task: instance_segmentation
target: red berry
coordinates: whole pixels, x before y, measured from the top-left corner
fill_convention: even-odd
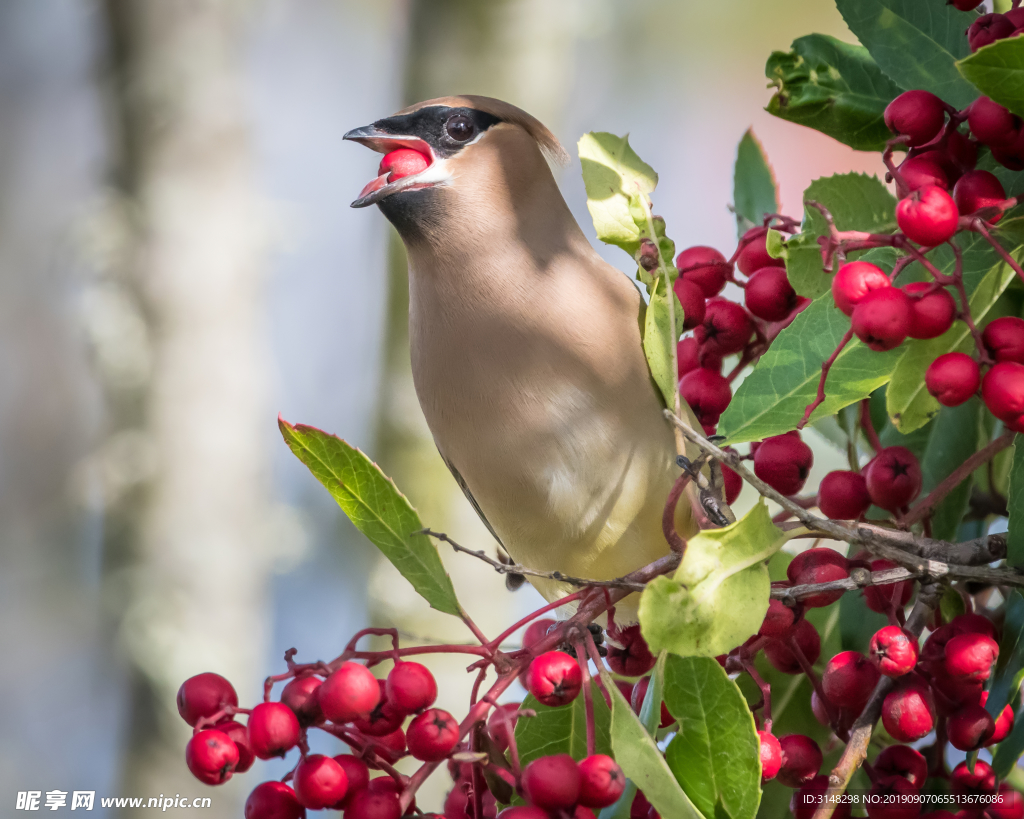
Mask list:
[[[373,749],[385,762],[393,765],[399,759],[406,754],[406,738],[403,729],[398,729],[393,732],[380,737],[367,737]]]
[[[237,694],[229,681],[220,675],[210,672],[206,672],[187,679],[180,687],[177,694],[177,709],[182,718],[190,725],[194,726],[202,718],[212,716],[228,706],[238,706]]]
[[[233,741],[224,733],[218,730],[204,730],[195,734],[187,744],[185,754],[186,763],[191,773],[200,781],[209,785],[219,785],[230,779],[239,760],[239,750]]]
[[[953,637],[945,646],[945,673],[955,679],[967,679],[975,681],[987,680],[999,654],[998,644],[991,638],[985,635],[976,633],[964,633]]]
[[[386,686],[387,699],[391,708],[404,714],[412,714],[429,707],[435,702],[438,693],[437,684],[431,672],[424,666],[418,663],[404,661],[396,664],[387,677]]]
[[[1013,727],[1015,715],[1011,705],[1006,705],[994,721],[994,731],[987,744],[992,745],[1002,742],[1009,734]],[[988,695],[988,691],[982,691],[980,698],[980,703],[983,707],[987,703]]]
[[[912,742],[925,736],[935,728],[935,712],[931,694],[925,682],[915,675],[902,678],[896,689],[892,691],[885,697],[882,707],[882,718],[885,729],[893,738],[900,742]]]
[[[523,636],[522,641],[523,648],[531,648],[547,635],[549,629],[556,624],[556,620],[543,618],[533,621],[526,629]]]
[[[794,495],[802,489],[813,464],[813,452],[800,438],[796,431],[771,437],[762,442],[754,456],[754,471],[757,476],[783,495]]]
[[[347,783],[346,795],[334,805],[334,809],[341,810],[350,799],[352,794],[366,788],[370,781],[369,768],[363,760],[353,755],[347,754],[342,754],[333,757],[334,761],[341,767],[345,774]]]
[[[837,470],[827,474],[820,483],[817,501],[820,511],[829,518],[841,520],[853,520],[864,514],[870,506],[871,501],[867,491],[866,480],[861,473],[845,470]]]
[[[743,478],[736,472],[727,465],[721,464],[725,497],[727,504],[731,505],[735,503],[741,492],[743,487]]]
[[[990,819],[1024,819],[1024,798],[1019,791],[1014,790],[1011,786],[1004,783],[999,785],[997,800],[987,804],[986,813]]]
[[[344,819],[399,819],[402,813],[398,794],[386,792],[375,792],[367,789],[356,792],[347,803],[344,813]]]
[[[538,758],[527,765],[521,774],[522,787],[528,800],[535,806],[551,811],[571,808],[579,799],[581,788],[581,774],[574,759],[566,753]]]
[[[983,0],[950,0],[950,4],[954,6],[957,9],[963,11],[970,11],[980,5]]]
[[[949,180],[941,165],[929,158],[917,156],[905,160],[898,168],[902,185],[899,191],[902,195],[929,185],[936,185],[945,189],[949,189]]]
[[[549,819],[550,815],[545,811],[537,807],[536,806],[513,806],[505,809],[498,815],[497,819]]]
[[[705,298],[710,298],[718,294],[723,288],[732,268],[722,254],[714,248],[703,246],[695,246],[682,251],[676,259],[676,266],[682,278],[697,285],[701,290]]]
[[[852,328],[855,335],[870,348],[877,351],[885,351],[899,346],[909,334],[913,315],[913,309],[911,301],[903,291],[897,288],[889,287],[873,291],[865,295],[855,307],[852,317]]]
[[[989,764],[980,759],[975,761],[973,774],[969,769],[966,761],[962,762],[955,767],[950,776],[950,784],[953,795],[977,796],[996,793],[996,778],[993,770]]]
[[[299,722],[294,713],[284,704],[277,702],[265,702],[257,705],[249,716],[247,727],[251,749],[258,758],[265,759],[282,756],[298,743],[300,732]]]
[[[1008,37],[1014,33],[1016,26],[1003,14],[994,13],[980,16],[971,24],[967,31],[968,41],[971,51],[973,52],[1000,39]]]
[[[920,802],[916,801],[918,789],[901,776],[890,776],[878,779],[870,788],[868,802],[866,808],[869,819],[914,819],[919,815],[921,808]]]
[[[304,819],[306,815],[306,810],[299,802],[293,789],[285,783],[274,781],[260,783],[250,794],[245,804],[244,811],[244,819]]]
[[[419,173],[426,169],[430,163],[429,159],[423,154],[415,150],[407,148],[400,148],[387,153],[382,159],[378,171],[378,175],[389,174],[389,181],[393,181],[401,178]]]
[[[811,696],[811,708],[812,712],[819,724],[826,726],[830,726],[830,716],[822,698],[819,697],[816,691],[812,691]]]
[[[377,793],[392,794],[399,797],[404,789],[404,786],[391,776],[387,775],[374,778],[369,781],[367,788],[372,793]],[[410,804],[407,816],[413,813],[416,806],[414,797]]]
[[[797,307],[797,294],[790,284],[784,267],[772,266],[758,269],[751,276],[745,288],[745,303],[747,308],[753,315],[766,321],[782,321]]]
[[[344,798],[348,789],[348,781],[345,771],[337,761],[330,757],[319,754],[312,754],[301,760],[294,773],[293,786],[300,803],[306,807],[317,810],[333,806]]]
[[[834,303],[845,315],[852,316],[855,306],[869,293],[875,290],[892,287],[889,278],[880,268],[867,262],[857,261],[844,264],[838,270],[833,278],[831,287]]]
[[[726,355],[742,351],[749,341],[754,331],[753,321],[741,305],[721,298],[714,298],[707,302],[704,322],[694,330],[694,336],[702,347],[708,347],[711,352]]]
[[[888,677],[900,677],[913,670],[918,661],[918,648],[916,639],[898,626],[892,625],[878,630],[871,638],[869,650],[871,660],[882,674]]]
[[[909,337],[919,339],[928,339],[940,336],[950,328],[956,316],[957,308],[954,298],[947,290],[941,288],[935,289],[933,285],[923,282],[908,284],[901,288],[910,299],[912,311]]]
[[[890,511],[897,511],[911,502],[920,492],[922,484],[922,474],[917,458],[905,447],[895,446],[882,449],[869,464],[865,471],[868,492],[875,504]]]
[[[993,158],[1005,167],[1015,171],[1024,169],[1024,127],[1017,133],[1013,142],[1007,145],[997,147],[993,146],[991,150]]]
[[[630,819],[648,819],[649,811],[654,810],[647,800],[642,791],[638,790],[631,805],[630,814]]]
[[[1004,360],[994,365],[984,377],[982,383],[982,396],[985,404],[993,415],[1003,421],[1011,430],[1018,431],[1024,428],[1024,364]]]
[[[778,782],[789,787],[798,788],[809,783],[816,777],[823,761],[823,755],[817,743],[809,737],[799,734],[790,734],[779,739],[781,755],[781,766],[777,775]]]
[[[417,760],[433,762],[446,758],[459,742],[459,725],[451,714],[440,709],[429,709],[413,719],[406,732],[406,739],[409,751]]]
[[[323,715],[317,694],[317,690],[323,681],[314,675],[292,679],[283,689],[281,695],[281,702],[288,706],[295,714],[301,725],[311,725],[323,721]]]
[[[865,603],[873,612],[888,613],[891,606],[899,608],[906,605],[912,593],[913,587],[913,581],[900,581],[898,582],[864,587],[862,594]],[[898,567],[896,563],[881,558],[868,561],[871,572],[878,572]]]
[[[933,674],[931,681],[931,687],[935,697],[936,706],[939,713],[945,716],[950,716],[965,705],[979,703],[983,683],[979,681],[951,678],[943,672]]]
[[[644,677],[636,682],[629,697],[632,709],[636,714],[640,713],[651,681],[650,677]],[[675,721],[663,700],[661,706],[661,717],[659,727],[664,728],[672,725]]]
[[[995,319],[987,325],[982,335],[983,342],[989,355],[998,362],[1008,361],[1020,363],[1024,363],[1024,319],[1010,316]]]
[[[977,392],[981,379],[979,364],[968,355],[960,352],[952,352],[941,355],[932,362],[925,374],[925,382],[927,390],[942,405],[952,407],[961,405]]]
[[[822,803],[821,797],[826,793],[829,786],[829,776],[824,774],[815,777],[805,785],[795,792],[790,801],[790,809],[795,819],[811,819]],[[851,812],[850,804],[838,804],[832,814],[833,819],[849,819]]]
[[[899,229],[911,240],[926,247],[934,247],[947,241],[957,232],[959,213],[950,193],[935,185],[922,188],[909,194],[896,205],[896,216]]]
[[[977,750],[990,743],[991,738],[995,730],[995,721],[982,705],[976,703],[964,705],[948,717],[946,725],[947,735],[950,742],[955,748],[965,751],[972,751]]]
[[[695,328],[704,321],[706,310],[705,297],[703,291],[695,282],[679,277],[674,283],[673,288],[683,310],[684,316],[683,330],[689,330]]]
[[[784,267],[784,260],[771,257],[767,250],[767,227],[756,227],[748,230],[740,240],[742,247],[737,258],[737,266],[744,275],[751,276],[756,271],[762,268],[775,266]]]
[[[248,732],[246,726],[232,720],[216,724],[216,730],[225,734],[237,747],[239,756],[238,761],[234,769],[234,773],[244,773],[252,766],[255,756],[249,744]]]
[[[656,658],[651,653],[646,642],[641,634],[639,625],[632,625],[618,630],[615,640],[622,646],[608,645],[607,662],[612,671],[623,676],[636,677],[646,674],[655,666]]]
[[[796,556],[787,567],[787,577],[793,585],[816,584],[845,578],[849,576],[846,558],[835,550],[825,547],[808,549]],[[802,599],[804,606],[810,608],[827,606],[839,599],[843,593],[843,589],[829,592],[821,592]]]
[[[874,768],[880,777],[891,776],[899,776],[905,778],[917,791],[922,789],[927,778],[928,768],[927,762],[922,754],[916,750],[906,745],[892,745],[883,749],[878,755],[874,763]]]
[[[610,806],[618,800],[625,788],[626,778],[622,770],[611,757],[601,754],[595,754],[582,759],[578,765],[580,780],[579,803],[587,807],[600,808]]]
[[[699,355],[699,348],[696,340],[692,337],[686,337],[679,341],[677,345],[677,373],[680,380],[688,373],[696,369],[700,366]]]
[[[988,171],[980,170],[966,172],[957,183],[953,191],[953,197],[960,214],[965,215],[972,214],[983,208],[999,205],[1007,198],[1003,187],[996,176]],[[990,223],[994,224],[1002,218],[1001,213],[986,219]]]
[[[992,148],[1008,147],[1016,140],[1021,126],[1021,120],[1005,108],[987,97],[981,96],[968,109],[968,122],[972,134],[982,143]]]
[[[977,633],[985,635],[993,639],[997,639],[997,634],[995,624],[989,619],[982,615],[968,612],[957,616],[951,621],[950,626],[959,633]]]
[[[767,781],[776,778],[782,764],[782,752],[779,740],[767,730],[762,730],[758,732],[760,744],[760,759],[762,771],[762,781]]]
[[[380,701],[381,691],[377,680],[365,666],[352,662],[345,662],[327,678],[317,690],[319,702],[325,717],[332,722],[341,723],[368,717]]]
[[[783,638],[793,626],[795,619],[794,611],[780,600],[776,599],[770,599],[767,613],[757,635],[773,638]]]
[[[526,678],[526,687],[540,703],[550,706],[560,706],[572,701],[580,692],[582,685],[582,673],[576,660],[564,652],[558,651],[549,651],[535,658],[527,669]]]
[[[945,108],[941,100],[935,95],[923,90],[910,90],[896,97],[884,110],[884,122],[894,134],[907,136],[906,146],[912,147],[924,145],[936,137],[945,123]]]
[[[487,732],[491,739],[500,751],[504,752],[510,743],[509,729],[506,725],[505,714],[509,717],[509,721],[513,730],[517,720],[516,712],[520,709],[522,703],[514,702],[496,706],[487,720]]]
[[[859,713],[865,705],[880,677],[879,671],[868,658],[856,651],[844,651],[837,654],[828,662],[822,677],[822,686],[825,695],[831,703],[852,713]]]
[[[797,674],[802,673],[802,668],[798,660],[789,647],[788,643],[780,640],[769,640],[764,649],[766,658],[775,669],[785,674]],[[820,637],[817,631],[809,621],[802,619],[797,622],[789,637],[796,640],[802,652],[809,663],[813,665],[817,660],[820,654]]]
[[[405,714],[391,707],[386,694],[386,680],[377,680],[380,694],[380,698],[377,705],[367,717],[362,717],[352,720],[352,724],[363,734],[367,736],[383,736],[392,732],[400,727],[404,721]]]
[[[732,396],[730,384],[727,379],[714,370],[698,368],[689,372],[681,379],[679,389],[682,396],[702,424],[715,424],[730,402]]]

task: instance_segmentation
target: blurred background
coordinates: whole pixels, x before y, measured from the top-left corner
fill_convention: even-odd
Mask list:
[[[879,171],[880,161],[766,114],[765,58],[811,31],[853,40],[829,0],[682,2],[675,0],[0,0],[0,651],[0,813],[11,813],[17,790],[95,790],[98,796],[212,795],[211,817],[237,817],[250,788],[288,768],[265,762],[214,791],[191,779],[182,760],[189,729],[176,715],[173,695],[186,676],[212,669],[232,679],[244,705],[258,701],[264,676],[284,670],[283,652],[294,645],[300,660],[332,659],[361,626],[394,624],[413,642],[468,640],[461,624],[428,609],[352,527],[278,436],[276,414],[333,432],[368,451],[409,495],[426,523],[470,546],[494,547],[437,456],[416,402],[408,370],[404,259],[387,223],[375,208],[352,211],[348,207],[380,159],[341,135],[420,99],[461,92],[503,97],[541,118],[571,150],[586,130],[630,132],[633,146],[661,175],[655,202],[678,246],[709,243],[729,255],[737,240],[730,204],[735,146],[752,125],[778,175],[785,212],[799,217],[801,193],[813,178],[845,170]],[[444,553],[461,599],[484,630],[493,633],[539,602],[529,586],[514,595],[483,564]],[[443,678],[441,707],[463,711],[469,680],[457,662],[431,664]],[[577,161],[559,176],[564,195],[586,231],[593,238]],[[442,769],[420,802],[438,808],[446,787]],[[612,247],[604,256],[632,276],[630,259]],[[821,456],[812,483],[830,468],[828,451],[816,440]]]

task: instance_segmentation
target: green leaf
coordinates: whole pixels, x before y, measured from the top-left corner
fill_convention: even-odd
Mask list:
[[[669,656],[665,669],[665,701],[670,713],[680,721],[679,730],[666,749],[665,758],[686,794],[705,816],[727,816],[733,819],[751,819],[756,815],[760,797],[760,779],[761,775],[759,741],[753,717],[741,692],[715,659],[700,657],[684,658]]]
[[[638,251],[642,237],[634,215],[638,200],[650,194],[657,185],[658,177],[652,168],[641,160],[628,143],[628,136],[620,137],[610,133],[592,132],[580,137],[578,148],[587,196],[587,204],[599,239],[622,248],[632,255]]]
[[[450,577],[445,571],[435,546],[425,535],[415,534],[424,528],[415,510],[391,480],[363,452],[337,437],[306,425],[291,425],[281,417],[278,427],[290,449],[326,488],[355,526],[375,544],[432,608],[457,616],[462,614]]]
[[[997,778],[1002,779],[1006,778],[1014,768],[1018,760],[1024,752],[1024,712],[1020,712],[1016,714],[1014,725],[1010,735],[999,744],[993,759],[992,766]]]
[[[896,200],[877,177],[854,173],[848,173],[814,180],[803,194],[803,202],[815,201],[826,207],[832,215],[837,228],[842,231],[854,230],[878,233],[890,233],[896,229],[895,212]],[[824,217],[816,208],[805,206],[804,219],[801,232],[785,243],[785,254],[788,278],[796,291],[807,298],[816,298],[829,290],[833,274],[824,272],[821,248],[818,239],[828,234],[828,227]],[[858,254],[850,254],[850,260],[859,258]]]
[[[602,671],[602,678],[612,697],[611,741],[614,758],[629,779],[644,793],[648,800],[662,816],[677,819],[705,819],[680,787],[655,741],[646,729],[616,686],[607,672]]]
[[[812,34],[793,41],[791,53],[774,52],[767,61],[765,73],[777,90],[766,108],[768,112],[785,120],[813,128],[859,150],[882,150],[892,135],[883,120],[884,108],[903,90],[884,74],[863,46],[848,44],[828,35]]]
[[[753,370],[743,381],[720,420],[719,431],[732,444],[759,440],[795,429],[816,395],[823,362],[829,358],[850,326],[850,320],[835,307],[830,292],[814,300],[775,340]],[[903,351],[899,348],[884,352],[874,352],[854,338],[846,346],[834,362],[825,385],[826,399],[811,416],[811,420],[834,414],[842,408],[866,397],[888,381]]]
[[[1024,116],[1024,41],[1017,36],[997,41],[960,60],[957,65],[962,75],[981,92],[1019,116]]]
[[[748,129],[739,143],[734,173],[734,203],[736,211],[738,231],[741,236],[750,227],[762,224],[764,217],[768,214],[777,213],[779,209],[776,180],[759,141],[754,134],[752,129]]]
[[[958,616],[966,612],[966,608],[963,597],[958,591],[951,587],[945,590],[940,601],[939,611],[943,622],[948,623]]]
[[[768,607],[770,581],[765,563],[786,541],[786,535],[773,524],[766,505],[761,501],[740,521],[720,529],[705,530],[690,538],[681,564],[672,578],[662,576],[650,583],[641,595],[639,617],[642,633],[652,651],[668,651],[684,656],[713,657],[732,650],[758,631]]]
[[[537,715],[531,718],[521,718],[516,722],[515,735],[522,766],[539,757],[557,754],[568,754],[578,761],[587,756],[585,699],[581,692],[572,703],[554,708],[540,704],[532,695],[527,695],[522,708],[535,710]],[[592,682],[595,726],[595,753],[611,754],[610,711],[600,690]]]
[[[916,0],[836,0],[836,5],[852,32],[867,49],[883,72],[902,88],[928,90],[958,108],[963,108],[977,97],[977,92],[957,70],[956,61],[970,53],[965,32],[978,15],[956,10],[952,5]]]
[[[1010,470],[1007,503],[1009,513],[1008,528],[1007,561],[1010,566],[1017,567],[1024,567],[1024,446],[1015,437],[1012,449],[1013,453]]]
[[[944,407],[935,419],[921,465],[923,480],[923,494],[930,492],[976,451],[978,442],[978,427],[982,406],[976,397],[957,407]],[[941,502],[932,514],[931,536],[943,540],[955,540],[961,522],[967,511],[971,487],[973,483],[972,477],[968,476]]]
[[[1024,676],[1024,599],[1018,589],[1010,592],[1005,608],[1005,618],[1000,641],[999,654],[995,677],[985,707],[995,719],[1007,704],[1012,703]]]
[[[643,348],[652,377],[659,388],[667,407],[674,407],[677,384],[677,370],[673,359],[677,341],[682,332],[683,310],[673,290],[667,290],[674,302],[676,324],[675,333],[671,328],[668,297],[666,294],[668,277],[663,275],[658,277],[645,314],[643,340]]]

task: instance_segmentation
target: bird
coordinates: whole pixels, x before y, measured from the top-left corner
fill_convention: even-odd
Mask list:
[[[669,553],[661,523],[666,499],[680,471],[674,437],[644,355],[640,325],[643,300],[636,284],[597,253],[573,216],[556,183],[548,160],[565,165],[569,156],[548,127],[518,107],[494,98],[467,95],[428,99],[343,136],[385,155],[403,147],[423,154],[427,167],[408,176],[383,172],[365,187],[352,207],[376,206],[398,231],[408,257],[410,354],[415,391],[438,451],[484,524],[515,563],[536,571],[603,580],[619,578]],[[529,582],[551,603],[576,589],[555,577],[530,577]],[[675,527],[684,539],[697,532],[694,514],[685,499],[676,508]],[[639,594],[631,594],[616,606],[615,624],[636,623]],[[683,401],[684,420],[699,431],[697,419]]]

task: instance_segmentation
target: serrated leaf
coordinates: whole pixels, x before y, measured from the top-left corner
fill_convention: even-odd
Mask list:
[[[752,129],[748,129],[739,143],[734,171],[734,204],[736,211],[738,231],[740,237],[750,227],[762,224],[765,215],[775,213],[779,211],[776,180],[759,141],[754,134]]]
[[[957,66],[963,76],[982,93],[1019,116],[1024,116],[1024,41],[1019,37],[1010,37],[995,42],[982,48],[959,61]]]
[[[923,457],[920,462],[923,479],[922,495],[926,495],[976,451],[978,442],[978,424],[982,406],[976,397],[959,406],[942,408],[931,427],[931,432]],[[967,511],[973,478],[969,475],[943,499],[931,515],[931,536],[937,539],[954,541],[961,522]]]
[[[667,651],[684,656],[713,657],[731,650],[757,632],[767,611],[770,583],[765,563],[786,541],[786,535],[772,523],[764,502],[757,504],[744,518],[724,528],[703,531],[689,539],[682,562],[672,578],[663,576],[650,583],[641,595],[639,617],[642,633],[652,651]]]
[[[759,440],[795,429],[816,395],[823,362],[829,358],[850,326],[850,320],[835,307],[830,292],[816,298],[775,340],[737,390],[720,421],[719,432],[727,437],[731,444]],[[826,399],[811,416],[811,420],[834,414],[842,408],[866,397],[889,380],[903,351],[900,347],[883,353],[872,351],[855,338],[846,345],[831,368],[825,385]]]
[[[995,676],[985,707],[995,719],[1007,704],[1011,703],[1020,687],[1022,675],[1024,671],[1024,599],[1018,589],[1011,591],[1005,605],[1005,615],[1000,642],[998,659]]]
[[[521,718],[516,722],[515,735],[522,766],[539,757],[557,754],[568,754],[578,761],[587,756],[585,699],[582,693],[569,704],[553,708],[540,704],[531,694],[527,696],[521,708],[536,710],[537,716],[530,718]],[[596,684],[592,683],[594,708],[596,753],[611,754],[610,723],[610,710]]]
[[[886,75],[903,89],[922,89],[930,91],[958,108],[963,108],[976,98],[977,93],[958,71],[956,61],[970,53],[965,32],[978,15],[959,11],[951,5],[917,0],[836,0],[836,5],[850,29]]]
[[[1015,437],[1012,449],[1013,453],[1011,463],[1007,496],[1007,505],[1009,513],[1008,528],[1007,561],[1010,566],[1017,567],[1024,567],[1024,445]]]
[[[751,711],[737,685],[715,659],[699,657],[683,658],[670,655],[665,665],[665,702],[670,712],[679,722],[679,730],[666,749],[665,758],[675,777],[697,809],[707,816],[727,816],[731,819],[751,819],[756,815],[760,799],[760,780],[761,774],[759,740]]]
[[[416,533],[424,528],[415,510],[391,480],[363,452],[337,437],[307,425],[293,425],[279,418],[279,428],[290,449],[326,488],[355,526],[373,542],[432,608],[457,616],[462,614],[450,577],[445,571],[435,546],[426,536]]]
[[[600,132],[591,132],[580,138],[578,148],[587,196],[587,203],[599,240],[618,246],[634,256],[640,245],[641,232],[634,214],[638,198],[649,195],[657,185],[658,177],[652,168],[641,160],[629,145],[628,137]]]
[[[794,40],[791,53],[774,52],[767,61],[765,72],[777,90],[766,108],[768,112],[785,120],[810,127],[858,150],[882,150],[892,135],[883,120],[884,108],[903,90],[883,73],[867,50],[861,46],[848,44],[828,35],[813,34]]]
[[[826,207],[832,215],[837,228],[842,231],[855,230],[876,233],[890,233],[896,229],[895,212],[896,200],[877,177],[854,173],[815,179],[803,194],[804,202],[815,201]],[[821,248],[818,239],[828,234],[828,227],[824,217],[816,208],[806,206],[801,232],[785,243],[787,275],[794,288],[800,295],[813,299],[829,291],[833,274],[824,272]],[[860,257],[854,253],[848,257],[852,260]]]

